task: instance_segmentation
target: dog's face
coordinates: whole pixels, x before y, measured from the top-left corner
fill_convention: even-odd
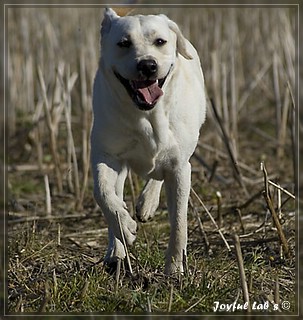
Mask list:
[[[124,90],[137,107],[142,110],[150,110],[155,106],[158,100],[163,94],[166,80],[173,68],[179,52],[187,59],[192,59],[186,49],[186,41],[176,24],[163,15],[135,16],[120,17],[111,9],[106,9],[101,31],[101,63],[107,74],[114,75],[116,81],[119,83],[118,90]]]

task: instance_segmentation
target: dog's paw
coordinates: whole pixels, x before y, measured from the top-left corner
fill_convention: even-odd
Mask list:
[[[127,276],[127,274],[131,275],[130,269],[128,263],[126,263],[126,260],[118,260],[116,261],[108,262],[104,261],[104,267],[105,271],[111,275],[115,275],[118,270],[118,264],[121,263],[120,267],[120,271],[121,269],[123,264],[123,270],[125,270],[126,274]]]
[[[174,261],[168,261],[170,262],[166,262],[165,269],[165,274],[168,275],[180,274],[184,274],[184,271],[183,262],[179,261],[178,262]]]
[[[115,213],[111,212],[111,213],[106,215],[106,219],[108,223],[109,227],[116,239],[118,239],[121,243],[122,245],[123,241],[121,231],[123,233],[126,244],[127,245],[132,245],[136,238],[137,228],[137,222],[131,218],[131,217],[127,210],[126,211],[124,207],[121,207],[119,211]]]
[[[147,221],[152,219],[153,218],[158,207],[158,203],[154,203],[154,202],[149,200],[142,197],[140,197],[136,206],[136,216],[140,222],[147,222]]]
[[[174,246],[173,250],[169,248],[167,249],[166,253],[165,270],[165,274],[169,275],[178,274],[184,274],[184,268],[186,268],[187,259],[186,254],[186,249],[180,250],[174,250],[176,249]]]
[[[118,260],[116,261],[104,261],[104,265],[105,271],[111,275],[114,275],[116,273],[118,264]]]
[[[123,232],[125,241],[127,245],[131,246],[134,242],[136,238],[137,230],[137,222],[131,218],[129,214],[127,214],[123,213],[119,215],[120,224],[122,231]],[[119,237],[118,238],[122,240],[120,236],[120,229],[118,233],[119,235]]]
[[[109,265],[113,263],[116,263],[119,259],[122,260],[125,258],[126,254],[124,247],[121,241],[111,234],[110,238],[109,239],[109,244],[106,255],[104,259],[104,263]]]
[[[136,207],[136,215],[139,221],[144,222],[146,222],[154,217],[156,211],[159,205],[160,192],[161,190],[162,182],[153,180],[149,180],[145,186],[139,197]]]

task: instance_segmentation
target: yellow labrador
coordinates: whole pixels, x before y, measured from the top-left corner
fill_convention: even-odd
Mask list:
[[[105,263],[110,265],[125,257],[125,252],[117,218],[118,214],[126,243],[131,246],[136,239],[137,222],[131,217],[123,200],[124,183],[129,169],[146,178],[147,182],[139,198],[137,206],[137,219],[143,223],[153,217],[159,203],[159,197],[163,181],[165,186],[171,229],[166,258],[165,273],[183,272],[183,258],[186,254],[187,238],[187,212],[191,178],[191,168],[189,160],[195,149],[199,136],[199,130],[205,119],[206,106],[203,75],[198,55],[191,43],[183,36],[177,24],[164,15],[140,15],[120,17],[111,9],[105,9],[101,32],[101,57],[94,84],[93,99],[94,122],[91,136],[92,164],[94,183],[94,195],[106,218],[109,230],[109,242]]]

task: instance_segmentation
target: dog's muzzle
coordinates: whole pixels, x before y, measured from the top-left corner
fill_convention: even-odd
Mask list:
[[[118,73],[114,71],[114,73],[119,80],[126,89],[128,93],[134,102],[138,107],[141,110],[147,111],[152,109],[156,104],[158,100],[163,94],[162,88],[169,73],[171,72],[172,65],[167,74],[164,78],[159,79],[135,80],[128,80],[123,77]],[[150,77],[154,76],[157,72],[157,66],[149,60],[142,60],[146,62],[144,63],[140,62],[138,65],[138,71],[141,75],[146,77]]]

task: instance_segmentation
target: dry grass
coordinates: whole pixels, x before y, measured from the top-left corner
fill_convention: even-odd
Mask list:
[[[8,178],[9,200],[7,233],[8,255],[8,312],[92,312],[109,314],[113,312],[212,313],[215,300],[224,303],[243,302],[241,281],[234,244],[234,234],[239,236],[242,255],[241,268],[244,273],[250,301],[260,303],[269,302],[279,301],[280,314],[286,313],[281,308],[281,302],[286,300],[291,303],[290,313],[296,311],[295,260],[295,202],[290,195],[269,184],[269,195],[279,219],[291,256],[285,259],[279,241],[279,237],[262,194],[264,187],[263,175],[259,168],[261,161],[265,161],[269,179],[294,195],[296,175],[296,146],[294,134],[295,43],[296,9],[287,7],[195,8],[137,8],[137,12],[163,12],[178,22],[187,37],[191,39],[200,54],[209,96],[213,102],[209,107],[208,120],[202,130],[201,138],[193,159],[193,189],[204,205],[192,194],[189,212],[189,237],[187,274],[182,278],[165,277],[163,273],[164,255],[169,231],[165,201],[161,201],[159,212],[154,221],[140,226],[138,239],[133,248],[129,248],[133,277],[124,270],[117,281],[106,273],[100,262],[107,243],[106,225],[92,198],[92,184],[89,168],[89,134],[91,118],[91,99],[92,85],[99,54],[99,30],[102,13],[101,8],[36,8],[12,7],[7,12],[9,104],[7,123],[9,137],[8,156]],[[133,174],[126,191],[126,199],[131,209],[143,182]]]

